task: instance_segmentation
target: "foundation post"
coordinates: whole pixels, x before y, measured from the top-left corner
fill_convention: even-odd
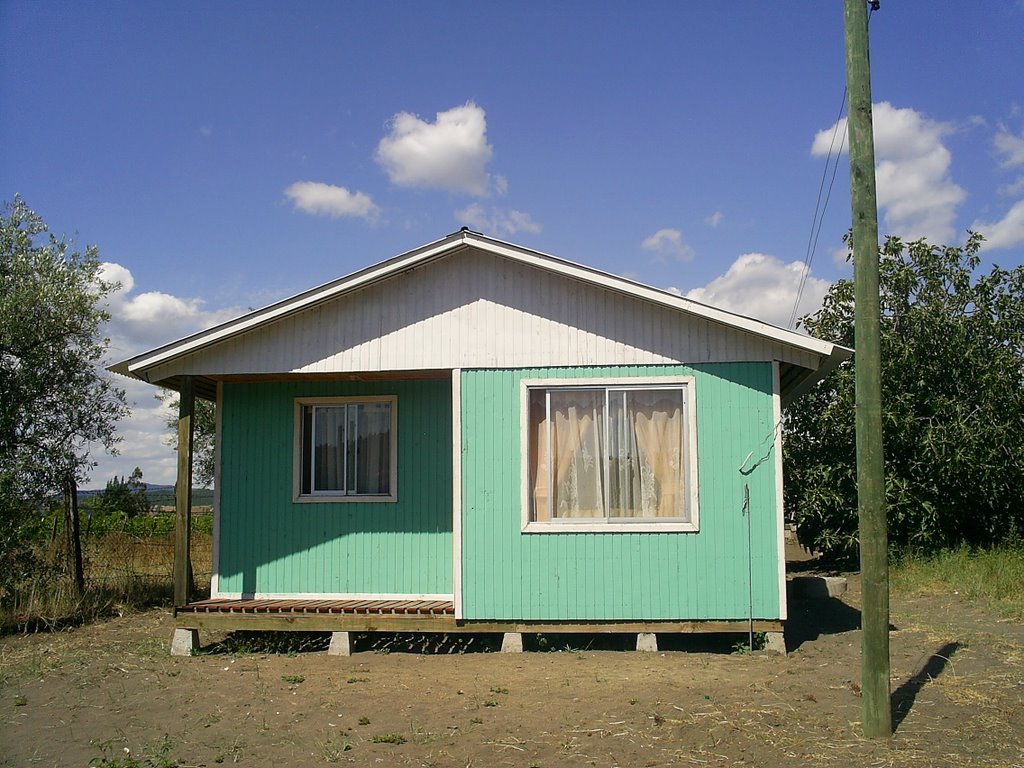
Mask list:
[[[170,652],[172,656],[190,656],[200,647],[199,638],[199,633],[197,629],[175,628],[172,640]]]
[[[658,652],[657,636],[655,633],[637,633],[636,650],[643,652]]]
[[[503,635],[501,650],[502,653],[523,653],[522,633],[508,632]]]
[[[765,635],[765,640],[764,651],[771,653],[776,653],[785,656],[787,652],[783,632],[767,632]]]
[[[351,656],[351,641],[349,632],[332,632],[330,644],[328,651],[328,655],[333,656]]]

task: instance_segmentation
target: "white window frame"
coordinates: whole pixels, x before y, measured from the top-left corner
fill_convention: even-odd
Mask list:
[[[398,501],[398,438],[397,395],[369,395],[365,396],[322,397],[308,397],[296,398],[294,402],[293,486],[293,503],[393,503]],[[303,408],[309,406],[323,406],[378,403],[389,402],[391,421],[390,430],[389,462],[390,470],[388,494],[373,494],[363,495],[322,492],[302,493],[303,434]]]
[[[522,379],[521,384],[520,406],[521,527],[522,533],[552,533],[699,532],[699,503],[695,376],[656,376],[651,377],[615,377]],[[686,457],[687,505],[691,518],[685,522],[675,519],[658,522],[648,518],[625,521],[606,522],[591,520],[577,522],[572,519],[537,521],[531,519],[532,493],[529,474],[529,410],[530,390],[538,389],[551,390],[581,388],[644,389],[682,388],[685,393],[685,414],[687,430]]]

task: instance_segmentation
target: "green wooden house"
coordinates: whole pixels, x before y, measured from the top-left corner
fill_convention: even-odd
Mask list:
[[[176,594],[176,652],[191,649],[205,627],[327,629],[335,631],[335,651],[348,652],[348,631],[504,631],[507,648],[516,648],[524,631],[634,631],[648,648],[658,632],[745,630],[751,618],[761,631],[780,632],[786,618],[780,418],[786,404],[850,354],[844,348],[541,253],[465,230],[201,333],[136,356],[111,369],[182,393],[179,487],[189,487],[190,402],[193,395],[217,401],[218,408],[213,577],[209,599],[194,600],[187,590],[188,526],[180,525]],[[188,516],[188,498],[179,498],[179,521]]]

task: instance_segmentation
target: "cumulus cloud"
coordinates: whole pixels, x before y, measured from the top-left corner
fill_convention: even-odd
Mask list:
[[[896,108],[887,101],[873,105],[873,117],[876,163],[877,203],[883,211],[886,231],[910,239],[924,237],[934,242],[951,242],[955,234],[954,223],[958,207],[965,198],[965,191],[952,181],[950,172],[951,154],[942,140],[953,130],[950,125],[929,119],[912,108]],[[818,156],[827,155],[837,124],[816,133],[812,146],[812,154]],[[846,132],[847,122],[845,118],[838,123],[838,131]]]
[[[158,291],[135,292],[135,281],[131,271],[119,264],[107,262],[101,265],[101,278],[107,281],[119,283],[120,287],[109,295],[107,309],[111,316],[105,331],[111,340],[110,355],[117,358],[127,357],[229,320],[243,313],[242,308],[206,309],[204,300],[197,298],[184,298]]]
[[[738,257],[724,274],[719,276],[703,287],[692,290],[685,294],[687,298],[783,327],[788,325],[805,268],[802,262],[796,261],[787,264],[776,257],[759,253],[747,253]],[[819,309],[830,285],[828,281],[807,275],[797,314],[798,318]]]
[[[692,260],[695,255],[694,249],[683,241],[681,230],[670,228],[662,228],[642,241],[642,247],[655,254],[654,261],[663,262],[670,258],[679,261],[687,262]]]
[[[480,203],[475,203],[455,212],[455,217],[458,222],[480,232],[497,235],[510,235],[520,232],[539,233],[543,228],[527,213],[512,209],[506,210],[495,208],[485,209]]]
[[[487,142],[485,110],[471,101],[463,105],[436,114],[435,122],[430,123],[407,111],[396,114],[389,123],[389,133],[378,143],[375,158],[394,185],[405,187],[432,188],[483,196],[487,194],[491,179],[486,169],[493,156],[493,147]],[[508,187],[503,177],[496,180],[497,191],[502,194]]]
[[[328,216],[333,218],[348,217],[356,217],[373,221],[379,214],[379,209],[370,196],[362,192],[351,192],[345,187],[328,184],[321,182],[302,181],[291,184],[283,192],[293,203],[295,208],[310,214]]]
[[[108,262],[101,264],[101,276],[105,281],[120,284],[108,297],[107,309],[111,316],[103,331],[111,341],[106,363],[115,362],[223,322],[244,313],[242,308],[207,309],[202,299],[177,297],[160,291],[137,291],[135,278],[129,269],[119,264]],[[131,414],[118,424],[117,430],[122,439],[117,457],[111,457],[96,453],[92,457],[99,464],[92,473],[89,487],[100,487],[113,475],[128,475],[136,465],[142,468],[146,483],[171,484],[175,480],[176,462],[174,452],[165,444],[168,407],[156,398],[157,389],[146,383],[114,375],[116,385],[124,389]]]
[[[1014,134],[1005,125],[1001,125],[994,138],[994,144],[997,152],[1000,156],[1000,164],[1004,167],[1015,167],[1024,165],[1024,131],[1019,135]]]
[[[982,248],[986,250],[1009,248],[1024,244],[1024,199],[1014,204],[1003,218],[995,222],[975,221],[970,228],[984,235],[985,239]]]
[[[716,211],[704,219],[705,223],[712,228],[717,228],[726,216],[720,211]]]

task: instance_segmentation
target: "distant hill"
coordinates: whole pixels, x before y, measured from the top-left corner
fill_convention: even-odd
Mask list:
[[[146,494],[150,507],[159,506],[174,506],[174,485],[147,484]],[[193,506],[213,505],[213,489],[201,488],[193,488],[192,493]],[[78,496],[80,504],[101,493],[103,489],[91,489],[89,490],[80,490]]]

